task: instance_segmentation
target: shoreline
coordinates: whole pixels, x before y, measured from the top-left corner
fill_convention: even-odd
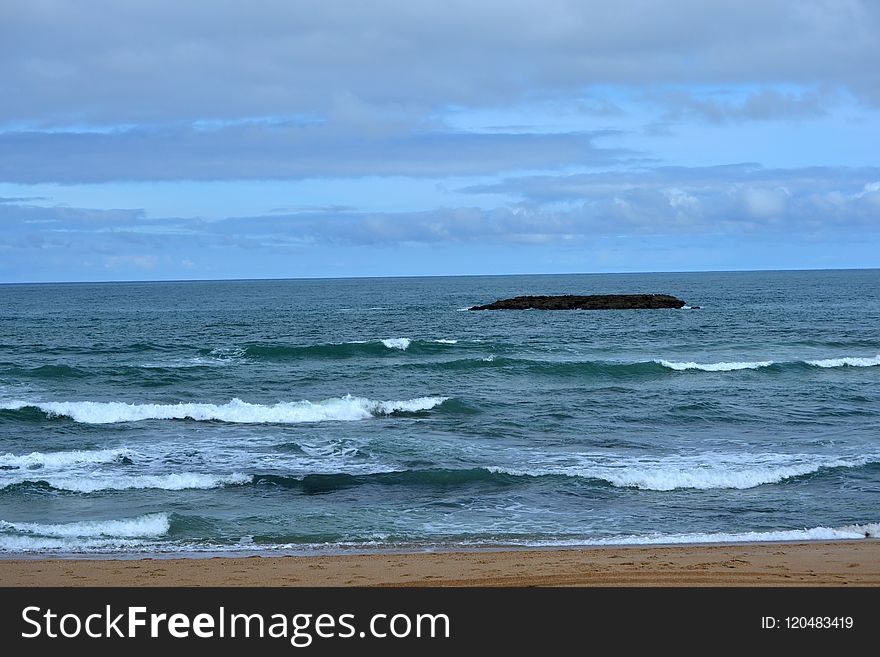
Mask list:
[[[0,586],[19,587],[86,586],[255,586],[389,586],[393,587],[430,586],[880,586],[880,539],[858,539],[829,541],[569,547],[561,548],[507,548],[468,550],[357,553],[324,555],[162,557],[133,555],[92,558],[22,557],[0,558]]]

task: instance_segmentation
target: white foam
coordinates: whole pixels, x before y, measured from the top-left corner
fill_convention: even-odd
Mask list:
[[[833,368],[846,366],[853,367],[870,367],[880,365],[880,354],[873,357],[847,357],[817,360],[807,360],[807,364],[823,368]]]
[[[776,361],[739,361],[731,362],[699,363],[691,361],[685,362],[672,361],[661,359],[657,359],[653,361],[671,369],[679,371],[688,370],[699,370],[713,372],[763,368],[775,364]],[[865,367],[880,366],[880,354],[872,357],[846,357],[823,359],[801,361],[813,366],[824,368],[834,368],[847,366],[852,367]]]
[[[481,358],[481,361],[486,362],[493,362],[496,358],[497,357],[493,354],[488,355],[488,356]]]
[[[246,357],[246,349],[239,347],[219,347],[211,350],[209,356],[217,360],[224,361],[239,359]]]
[[[399,338],[383,339],[381,340],[382,344],[388,348],[398,349],[401,350],[405,350],[409,347],[411,343],[411,339],[403,337],[405,338]]]
[[[196,367],[212,367],[233,365],[247,361],[247,350],[241,347],[219,347],[211,350],[207,357],[178,358],[162,361],[152,361],[139,366],[146,369],[182,369]]]
[[[436,343],[452,345],[458,343],[458,339],[437,339],[432,341]]]
[[[734,371],[748,369],[756,369],[771,366],[775,361],[728,362],[707,363],[685,362],[679,362],[664,360],[655,360],[654,362],[658,363],[665,367],[679,371],[689,370],[693,369],[697,370],[713,372],[726,371]]]
[[[111,463],[121,459],[132,457],[132,452],[126,448],[110,449],[86,451],[75,450],[59,452],[34,452],[23,455],[16,455],[9,453],[0,456],[0,466],[28,469],[69,467],[88,464]]]
[[[0,535],[0,553],[31,553],[60,552],[78,554],[88,553],[133,552],[154,552],[158,545],[144,539],[100,538],[72,538],[44,537],[25,535]]]
[[[19,523],[0,520],[0,531],[13,531],[25,534],[47,537],[69,538],[76,537],[104,537],[127,538],[158,537],[166,534],[170,527],[170,521],[167,513],[155,513],[132,518],[113,520],[72,522],[57,524]]]
[[[803,454],[734,454],[707,453],[662,458],[612,459],[605,455],[595,454],[576,455],[574,463],[540,464],[526,470],[496,466],[489,467],[490,471],[518,475],[561,475],[603,480],[615,486],[658,491],[668,491],[680,489],[747,489],[767,484],[778,483],[786,479],[816,472],[824,468],[847,467],[859,467],[869,463],[880,462],[880,455],[840,457]]]
[[[26,401],[18,400],[4,400],[0,402],[0,410],[19,410],[25,408],[29,406],[34,406],[35,404]]]
[[[374,402],[371,411],[374,414],[391,414],[397,412],[416,412],[428,410],[441,404],[449,398],[444,397],[422,397],[411,400],[401,401]]]
[[[645,545],[719,543],[795,542],[800,541],[851,540],[869,538],[880,538],[880,522],[858,525],[851,525],[834,528],[821,526],[810,528],[742,532],[692,533],[670,534],[654,533],[643,535],[625,535],[597,538],[590,537],[541,541],[520,541],[514,540],[504,543],[534,547],[562,546]]]
[[[102,424],[148,420],[190,419],[200,421],[220,421],[232,423],[309,423],[325,421],[354,421],[399,411],[427,410],[444,402],[447,397],[424,397],[402,401],[378,401],[347,395],[318,402],[303,401],[278,403],[270,405],[248,403],[236,398],[225,404],[189,403],[165,404],[138,404],[119,402],[66,401],[62,402],[34,402],[24,401],[8,402],[6,408],[17,409],[34,406],[51,416],[65,416],[82,423],[93,424]]]
[[[184,472],[158,475],[103,476],[91,475],[73,477],[59,476],[39,477],[55,489],[86,493],[108,490],[154,489],[168,490],[211,489],[231,485],[240,485],[252,482],[253,476],[240,473],[234,473],[223,475]]]

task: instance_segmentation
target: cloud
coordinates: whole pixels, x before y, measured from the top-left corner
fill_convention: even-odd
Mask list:
[[[686,167],[668,166],[624,172],[616,171],[568,175],[543,175],[507,178],[498,183],[469,186],[459,191],[475,194],[505,194],[520,200],[540,204],[583,201],[628,193],[656,192],[661,193],[687,192],[692,198],[732,195],[750,188],[759,189],[784,188],[802,195],[840,193],[852,198],[866,193],[880,176],[880,167],[855,168],[841,167],[765,168],[755,163],[734,164],[700,167]]]
[[[386,128],[375,132],[322,123],[302,124],[281,122],[237,124],[208,129],[185,126],[161,129],[133,129],[110,132],[0,132],[0,181],[23,183],[93,183],[120,180],[213,180],[296,179],[310,177],[340,177],[377,175],[438,176],[493,173],[520,169],[553,168],[568,165],[607,165],[628,152],[621,150],[597,148],[592,141],[599,133],[532,134],[528,133],[472,133],[451,131]]]
[[[105,268],[111,270],[123,270],[132,268],[146,270],[150,270],[155,268],[159,262],[158,256],[147,254],[141,254],[139,255],[115,255],[105,256],[103,260]]]
[[[503,264],[506,271],[621,270],[682,267],[681,253],[697,254],[686,260],[690,268],[744,267],[852,266],[854,257],[864,266],[877,266],[876,250],[870,247],[880,235],[880,169],[840,169],[830,168],[765,170],[750,164],[725,167],[655,169],[639,173],[611,172],[589,176],[523,178],[524,197],[496,208],[444,207],[415,212],[368,212],[338,207],[295,208],[294,212],[206,220],[195,217],[147,218],[140,209],[101,210],[0,203],[0,280],[68,280],[227,277],[447,273],[490,273]],[[515,181],[501,184],[509,193]]]
[[[880,228],[877,222],[880,194],[875,188],[880,172],[877,168],[856,169],[844,168],[766,169],[752,165],[692,168],[670,167],[629,174],[605,174],[559,177],[539,177],[484,187],[485,191],[519,193],[526,203],[536,207],[553,208],[570,216],[587,217],[610,230],[625,234],[661,234],[722,235],[752,239],[778,235],[817,238],[853,234],[876,233]]]
[[[574,98],[593,85],[787,84],[845,88],[865,102],[880,105],[876,56],[880,34],[880,5],[869,0],[794,2],[787,0],[673,0],[661,3],[639,0],[600,1],[566,0],[388,0],[340,5],[313,0],[236,2],[157,0],[96,0],[85,5],[67,0],[36,0],[0,6],[0,75],[4,82],[4,101],[0,107],[0,123],[22,122],[33,125],[148,123],[316,113],[327,116],[341,93],[369,104],[417,115],[448,106],[486,107],[514,103],[541,91]],[[760,97],[747,112],[762,113]]]
[[[30,197],[0,197],[0,204],[10,204],[8,203],[18,204],[33,201],[37,201],[46,200],[46,197],[36,197],[32,196]]]
[[[49,207],[32,204],[31,201],[43,200],[37,197],[13,198],[2,199],[0,206],[0,224],[7,233],[31,224],[57,223],[68,229],[81,227],[91,229],[109,226],[121,226],[130,225],[143,218],[144,212],[140,209],[95,209],[60,206]]]
[[[654,102],[666,109],[660,122],[679,121],[689,118],[695,118],[715,123],[741,122],[746,121],[804,119],[827,115],[829,107],[840,101],[837,95],[829,90],[811,88],[794,91],[784,91],[772,88],[765,88],[745,94],[740,98],[730,90],[712,92],[700,94],[684,89],[668,90],[647,95],[648,102]]]
[[[307,247],[311,245],[487,244],[588,242],[598,237],[668,235],[710,236],[715,235],[749,238],[797,234],[816,237],[841,231],[859,235],[880,231],[876,218],[880,205],[880,169],[818,168],[796,169],[764,169],[753,164],[695,168],[671,167],[632,172],[514,178],[495,185],[469,188],[470,193],[488,192],[511,195],[510,203],[493,208],[450,207],[411,212],[366,212],[343,207],[296,208],[294,212],[235,217],[211,221],[198,218],[146,218],[141,210],[101,210],[9,204],[0,205],[0,218],[10,245],[26,246],[36,241],[94,242],[102,252],[113,252],[113,242],[162,250],[175,241],[201,247],[220,245],[256,251]]]

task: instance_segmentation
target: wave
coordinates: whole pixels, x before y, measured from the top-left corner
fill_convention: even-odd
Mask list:
[[[489,471],[512,475],[527,476],[559,475],[604,481],[616,487],[658,491],[670,491],[684,489],[747,489],[780,482],[834,468],[856,468],[880,462],[880,455],[841,457],[801,454],[754,454],[746,456],[731,454],[701,454],[657,459],[611,459],[602,455],[580,455],[576,464],[535,466],[527,470],[497,466],[488,467]]]
[[[817,360],[811,360],[805,361],[808,365],[824,368],[849,367],[871,367],[880,365],[880,354],[873,357],[848,357]]]
[[[678,362],[658,359],[654,361],[668,368],[679,371],[686,370],[699,370],[711,372],[720,372],[766,368],[772,366],[793,366],[808,365],[823,368],[854,367],[870,367],[880,365],[880,354],[873,357],[845,357],[815,360],[783,361],[756,361],[703,363],[689,362]]]
[[[663,492],[680,490],[747,489],[769,484],[775,484],[840,468],[853,469],[880,463],[880,455],[843,457],[796,454],[789,455],[777,454],[752,455],[748,459],[735,454],[702,454],[664,458],[614,459],[604,455],[576,455],[570,459],[579,462],[570,464],[540,464],[537,457],[529,456],[526,460],[537,463],[527,468],[494,465],[466,468],[384,469],[356,472],[325,471],[293,475],[271,473],[246,474],[239,472],[228,474],[209,474],[190,472],[163,474],[98,473],[42,472],[37,477],[30,471],[16,472],[12,479],[4,477],[5,485],[0,490],[38,489],[87,493],[102,491],[144,489],[180,490],[217,488],[242,485],[273,486],[300,490],[306,494],[327,493],[365,485],[455,488],[475,485],[505,488],[553,478],[577,479],[593,485]]]
[[[402,350],[406,350],[410,345],[412,341],[408,338],[402,338],[382,339],[381,342],[385,347],[390,348]]]
[[[100,537],[96,538],[64,537],[48,537],[24,535],[8,535],[0,534],[0,553],[18,554],[31,553],[66,553],[73,554],[96,553],[120,553],[153,552],[157,550],[158,545],[148,539],[139,538],[133,539]]]
[[[462,358],[412,363],[407,366],[423,368],[465,370],[487,368],[515,373],[565,377],[605,377],[619,379],[635,379],[643,377],[677,376],[681,373],[696,374],[703,372],[710,373],[734,373],[742,371],[764,371],[776,373],[805,371],[814,367],[830,368],[841,367],[869,367],[880,364],[880,356],[869,358],[851,357],[821,360],[798,360],[786,361],[764,360],[738,360],[710,362],[680,361],[659,358],[645,361],[583,360],[540,360],[521,357],[501,356],[494,353],[480,357]]]
[[[679,371],[695,369],[710,372],[719,372],[734,371],[748,369],[757,369],[773,365],[774,361],[731,362],[704,363],[688,362],[679,362],[664,360],[653,361],[667,368]]]
[[[95,521],[84,521],[55,524],[47,524],[20,522],[11,522],[0,520],[0,532],[6,532],[13,531],[18,533],[48,537],[68,538],[75,537],[87,538],[100,537],[132,538],[155,537],[166,535],[170,527],[170,520],[167,513],[155,513],[128,519]]]
[[[656,377],[669,376],[674,373],[669,370],[685,370],[688,365],[708,371],[736,368],[725,366],[729,364],[723,363],[718,366],[656,360],[635,362],[594,360],[539,360],[506,356],[491,353],[480,357],[463,358],[425,363],[415,363],[411,366],[455,370],[488,369],[543,376],[583,378],[588,377],[605,377],[619,379],[634,379],[642,377]]]
[[[254,474],[253,483],[257,485],[268,485],[301,490],[307,494],[328,493],[364,485],[409,486],[448,487],[483,483],[493,485],[513,485],[518,481],[519,476],[493,472],[487,468],[476,467],[467,469],[447,469],[441,468],[376,472],[364,474],[336,473],[320,474],[310,474],[302,476],[287,476],[268,474]]]
[[[153,361],[141,364],[138,368],[162,370],[168,369],[172,370],[193,368],[222,367],[238,364],[247,361],[245,349],[238,347],[219,347],[195,357],[180,357],[158,361]]]
[[[450,347],[458,344],[459,340],[450,338],[430,339],[415,339],[407,337],[394,337],[369,340],[357,340],[306,345],[274,344],[254,344],[228,350],[227,360],[233,361],[258,360],[275,361],[316,359],[378,358],[391,356],[403,351],[420,354],[434,354],[446,352]],[[203,358],[213,359],[218,357],[217,350],[202,353]]]
[[[127,519],[83,521],[54,524],[0,521],[0,552],[15,553],[62,551],[74,553],[143,550],[154,544],[155,540],[167,535],[171,522],[167,513],[155,513]]]
[[[688,544],[741,543],[848,540],[871,538],[880,538],[880,523],[868,523],[833,527],[818,526],[810,528],[769,530],[763,531],[681,533],[672,534],[654,533],[643,535],[620,535],[600,538],[590,537],[563,539],[535,540],[531,539],[504,541],[504,544],[534,547],[564,547],[589,546]],[[464,541],[465,545],[478,544],[474,541]]]
[[[126,448],[84,451],[75,450],[60,452],[34,452],[23,455],[16,455],[9,453],[0,455],[0,468],[5,470],[16,469],[23,469],[54,468],[103,463],[122,463],[131,462],[132,452]]]
[[[429,410],[444,403],[448,397],[431,396],[399,401],[378,401],[347,395],[318,402],[303,401],[278,403],[270,405],[248,403],[236,398],[225,404],[193,403],[161,404],[137,404],[122,402],[71,401],[57,402],[15,401],[0,402],[0,409],[15,411],[37,408],[49,417],[67,417],[77,422],[91,424],[103,424],[149,420],[178,420],[213,421],[260,424],[269,423],[285,424],[330,421],[352,421],[399,413],[412,413]]]
[[[746,462],[741,455],[705,454],[697,456],[662,459],[622,459],[610,460],[604,456],[581,455],[581,464],[561,466],[551,464],[534,466],[527,469],[494,465],[461,469],[430,468],[385,471],[356,474],[340,472],[291,476],[272,474],[254,474],[253,485],[269,485],[301,490],[307,493],[326,493],[365,485],[447,487],[478,485],[506,487],[527,483],[531,480],[554,478],[582,479],[599,485],[655,491],[669,491],[689,489],[744,489],[776,483],[836,468],[856,468],[880,462],[880,456],[839,458],[808,455],[754,455]]]
[[[764,360],[742,361],[725,361],[702,363],[690,361],[673,361],[666,359],[656,359],[652,361],[666,368],[678,371],[693,370],[699,370],[709,372],[724,372],[744,370],[754,370],[766,368],[780,369],[793,368],[802,368],[806,366],[825,368],[852,367],[870,367],[880,365],[880,354],[872,357],[844,357],[815,360]]]
[[[51,490],[81,493],[91,493],[101,491],[144,489],[157,489],[174,491],[196,489],[211,489],[251,483],[252,476],[241,473],[233,473],[224,475],[185,472],[158,475],[80,476],[46,476],[39,479],[30,478],[7,484],[0,490],[18,488],[25,486],[42,483]]]
[[[17,553],[66,552],[72,554],[94,553],[163,554],[217,554],[270,555],[274,553],[297,554],[327,554],[328,550],[342,552],[352,549],[386,551],[390,548],[410,549],[423,545],[436,546],[438,541],[393,541],[383,534],[356,540],[330,540],[323,542],[254,543],[249,536],[232,543],[166,541],[162,535],[129,538],[112,536],[74,536],[68,537],[4,534],[0,526],[0,553]],[[798,529],[780,529],[757,531],[630,534],[598,537],[586,536],[565,538],[537,537],[520,538],[515,535],[504,538],[473,538],[457,537],[440,543],[453,548],[492,547],[511,546],[552,548],[557,547],[616,546],[793,542],[880,539],[880,523],[865,523],[833,527],[820,526]]]

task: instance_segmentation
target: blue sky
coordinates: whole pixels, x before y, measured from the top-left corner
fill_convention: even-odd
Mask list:
[[[619,1],[511,0],[341,2],[112,0],[33,0],[0,6],[0,282],[133,280],[865,267],[880,267],[880,3],[855,0]]]

